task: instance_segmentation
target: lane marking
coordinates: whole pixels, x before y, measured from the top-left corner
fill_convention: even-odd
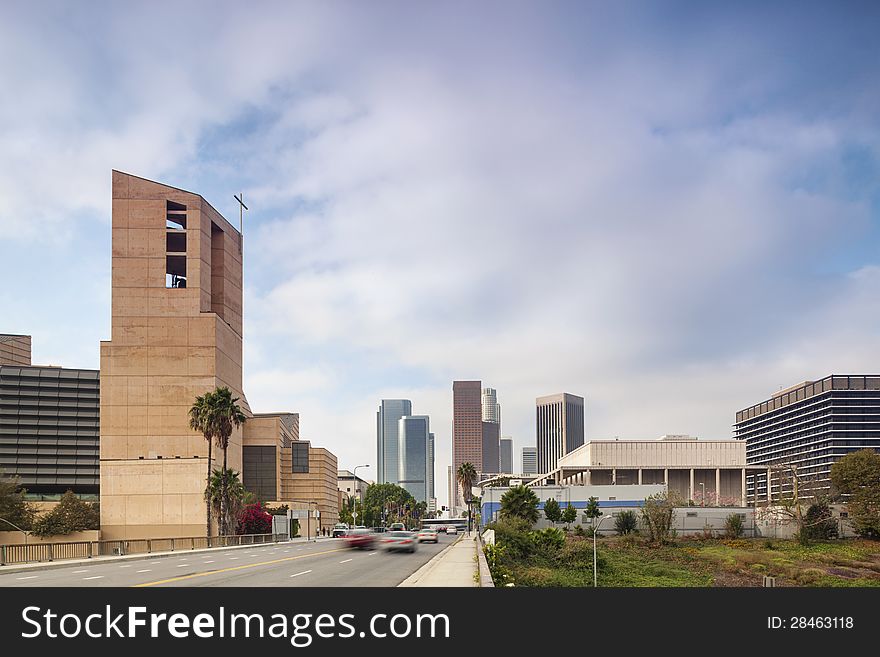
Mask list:
[[[36,575],[32,576],[28,576],[15,578],[18,580],[27,580],[37,578],[39,577]]]
[[[353,560],[354,559],[349,558],[349,559],[344,560],[338,563],[340,563],[341,564],[349,562]]]
[[[216,561],[212,560],[206,560],[202,563],[213,563]]]
[[[312,570],[307,570],[289,576],[291,577],[291,578],[307,574],[312,572]]]
[[[143,569],[145,570],[141,570],[135,571],[138,573],[152,572],[151,571],[151,569]]]
[[[175,567],[181,568],[179,567],[187,567],[191,564],[185,563],[184,564],[180,564]]]
[[[88,569],[84,569],[82,570],[72,571],[71,575],[72,574],[78,574],[88,572]]]
[[[366,556],[372,556],[376,554],[377,554],[377,552],[373,552],[371,553],[370,553]]]
[[[96,579],[103,578],[103,576],[90,576],[92,577],[81,578],[84,580],[92,580]]]
[[[130,565],[121,565],[118,567],[123,568],[129,568],[132,566]]]
[[[263,562],[230,567],[199,573],[165,579],[152,582],[133,585],[133,587],[146,587],[212,575],[228,572],[252,568],[306,558],[341,551],[349,548],[339,548],[329,550],[301,555],[281,558]]]
[[[236,560],[239,558],[237,557],[228,557],[232,560]]]

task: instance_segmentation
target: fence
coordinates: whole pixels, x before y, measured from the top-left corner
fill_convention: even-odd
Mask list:
[[[0,566],[6,565],[88,558],[103,556],[121,556],[135,554],[148,554],[159,552],[231,547],[243,545],[254,545],[277,542],[288,539],[284,534],[248,534],[227,536],[142,539],[69,542],[0,545]]]

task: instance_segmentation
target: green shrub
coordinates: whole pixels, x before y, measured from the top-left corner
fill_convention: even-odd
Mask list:
[[[58,505],[49,512],[38,519],[34,524],[33,533],[38,536],[58,536],[80,531],[100,529],[100,513],[97,504],[86,502],[77,497],[72,491],[67,491],[62,497]]]
[[[553,527],[531,532],[530,536],[537,552],[541,553],[545,556],[550,556],[550,554],[562,548],[565,544],[565,534],[559,529]]]
[[[636,531],[638,522],[636,514],[632,511],[624,511],[619,514],[615,520],[615,529],[618,535],[627,535]]]
[[[739,514],[733,513],[728,515],[725,522],[725,534],[728,539],[735,539],[741,537],[744,531],[743,520]]]
[[[582,537],[586,535],[585,531],[581,525],[576,525],[574,531],[574,535],[578,537]]]
[[[802,544],[813,540],[827,540],[838,536],[837,522],[833,517],[831,510],[827,502],[817,502],[810,505],[804,517],[803,525],[798,533],[797,538]]]
[[[535,545],[530,536],[531,524],[527,521],[514,517],[508,517],[493,523],[490,527],[495,530],[495,538],[496,544],[504,546],[506,558],[513,560],[527,559],[532,553]]]
[[[506,586],[513,583],[513,576],[509,568],[504,564],[505,550],[504,546],[496,544],[487,544],[484,548],[484,552],[493,582],[496,587]]]

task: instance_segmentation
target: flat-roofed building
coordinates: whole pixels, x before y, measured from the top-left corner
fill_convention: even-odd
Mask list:
[[[483,456],[482,395],[481,380],[458,380],[453,382],[453,422],[452,467],[453,477],[457,477],[458,468],[465,463],[471,463],[478,474],[484,471]],[[452,487],[452,496],[449,507],[457,511],[464,508],[464,501],[457,479]]]
[[[27,366],[31,365],[31,336],[27,335],[9,334],[0,334],[0,365],[16,365]]]
[[[537,464],[537,447],[533,446],[526,446],[521,449],[521,464],[520,473],[526,476],[533,476],[538,473]]]
[[[509,437],[502,437],[499,442],[499,467],[500,473],[509,474],[514,474],[513,457],[513,440]]]
[[[593,440],[559,459],[557,467],[548,473],[543,473],[534,481],[535,485],[548,481],[564,485],[666,485],[669,491],[684,500],[707,505],[746,505],[746,474],[764,470],[746,464],[745,443],[737,440],[702,440],[686,435],[665,435],[658,440]]]
[[[771,398],[736,413],[735,437],[745,444],[747,464],[765,466],[765,470],[748,478],[748,496],[751,501],[766,501],[768,472],[771,480],[770,494],[774,499],[791,488],[791,467],[796,468],[801,484],[800,495],[810,495],[828,490],[830,486],[830,471],[833,463],[850,453],[866,448],[880,452],[880,375],[830,375],[815,381],[807,381],[775,393]]]
[[[546,472],[555,468],[558,461],[561,457],[584,444],[584,398],[568,393],[561,393],[536,398],[536,425],[537,467],[539,472]]]

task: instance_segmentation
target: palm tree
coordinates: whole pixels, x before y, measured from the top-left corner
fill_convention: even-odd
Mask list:
[[[537,496],[532,489],[524,486],[518,486],[509,489],[501,498],[500,516],[503,518],[510,518],[514,517],[523,519],[533,525],[538,520],[539,514],[537,508],[539,501]]]
[[[208,537],[210,534],[211,492],[211,439],[216,440],[218,447],[223,450],[223,459],[220,504],[220,532],[223,536],[228,533],[226,508],[229,502],[229,490],[227,458],[229,440],[234,429],[246,421],[246,417],[237,404],[238,398],[234,398],[227,386],[198,397],[190,410],[190,427],[202,433],[209,442],[207,479],[206,486],[206,507],[208,518]]]
[[[212,456],[213,439],[216,430],[211,411],[212,405],[210,392],[197,397],[189,411],[189,425],[191,429],[202,434],[207,441],[208,445],[205,497],[206,503],[206,535],[209,540],[211,536],[211,497],[210,490],[211,486]]]
[[[472,514],[470,508],[472,496],[471,490],[475,481],[477,480],[477,475],[475,467],[469,462],[465,462],[460,465],[457,471],[457,479],[468,506],[468,524],[470,532]]]
[[[225,512],[225,518],[221,521],[229,528],[231,520],[237,518],[244,505],[244,500],[247,493],[239,477],[239,473],[230,469],[223,473],[219,470],[213,470],[210,482],[210,502],[215,514],[219,517],[222,511],[223,491],[224,481],[228,487],[226,491],[227,496]]]

